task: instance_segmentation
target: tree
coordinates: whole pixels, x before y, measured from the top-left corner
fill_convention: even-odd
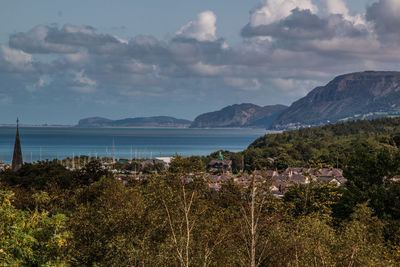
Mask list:
[[[347,266],[387,266],[388,264],[385,254],[386,250],[384,246],[382,228],[383,230],[383,224],[377,217],[373,216],[371,211],[366,202],[362,204],[358,204],[354,212],[351,216],[351,221],[344,223],[340,235],[338,251],[338,257],[337,261],[342,263]]]
[[[195,157],[197,156],[189,157],[184,157],[177,155],[175,155],[170,164],[169,171],[172,173],[182,174],[183,175],[191,173],[196,173],[200,172],[205,171],[205,165],[201,159],[201,157]]]
[[[66,264],[68,258],[64,253],[69,241],[70,235],[66,228],[67,218],[64,214],[57,214],[51,215],[45,210],[40,210],[40,205],[49,200],[46,193],[41,193],[36,195],[37,204],[34,212],[23,211],[15,208],[12,204],[14,194],[10,191],[0,191],[0,264],[3,266],[31,266],[56,265],[61,266]]]
[[[244,241],[244,247],[243,251],[247,259],[247,263],[243,262],[243,264],[253,267],[260,266],[265,259],[266,251],[270,244],[267,235],[267,230],[272,224],[273,220],[273,216],[271,216],[271,212],[274,208],[274,201],[270,193],[270,182],[265,174],[258,175],[255,171],[249,176],[250,183],[249,187],[243,192],[243,200],[241,203],[241,228],[240,228],[242,240]]]
[[[88,185],[92,183],[100,180],[103,176],[108,174],[107,170],[104,170],[100,161],[98,160],[92,160],[86,164],[82,169],[76,171],[75,174],[75,181],[80,185]]]
[[[214,262],[224,262],[222,247],[225,239],[229,236],[229,231],[222,226],[228,223],[229,216],[221,207],[216,204],[212,194],[207,185],[207,176],[203,173],[198,173],[202,166],[196,159],[193,165],[189,164],[193,159],[179,158],[173,162],[173,171],[163,175],[154,175],[150,181],[150,185],[153,189],[155,199],[155,203],[159,203],[159,207],[154,208],[163,212],[161,215],[164,219],[165,229],[167,232],[167,238],[170,242],[165,242],[165,252],[161,256],[164,262],[176,262],[177,265],[184,266],[208,266]],[[217,260],[216,255],[219,256]]]
[[[80,191],[76,198],[76,206],[71,216],[70,227],[74,237],[70,247],[70,252],[73,257],[73,264],[77,265],[92,266],[97,264],[107,266],[112,265],[125,266],[152,265],[152,261],[148,258],[149,250],[147,244],[149,242],[149,236],[155,227],[148,223],[148,212],[147,207],[141,193],[134,188],[127,187],[117,180],[111,177],[104,177],[99,181],[94,183]],[[153,246],[154,252],[156,251],[156,246]]]
[[[335,266],[340,263],[336,261],[334,252],[336,241],[335,231],[325,220],[318,216],[314,216],[313,214],[295,217],[288,214],[279,221],[271,231],[270,238],[272,245],[268,252],[268,256],[264,262],[264,266]]]
[[[348,180],[343,196],[335,209],[335,217],[342,219],[348,218],[353,211],[357,204],[360,204],[368,201],[369,205],[373,208],[374,214],[379,216],[379,218],[384,219],[397,213],[396,208],[392,208],[392,203],[396,203],[396,199],[391,192],[396,187],[392,187],[386,182],[400,171],[400,153],[397,149],[393,150],[385,147],[380,149],[376,149],[368,145],[368,143],[357,143],[349,156],[344,171],[344,175]]]
[[[331,215],[333,207],[337,204],[340,199],[342,195],[341,189],[334,184],[328,183],[320,183],[316,184],[310,183],[311,184],[302,185],[300,184],[291,186],[285,194],[283,199],[286,204],[291,208],[291,213],[295,216],[307,215],[312,213],[316,214],[316,213],[328,219]]]

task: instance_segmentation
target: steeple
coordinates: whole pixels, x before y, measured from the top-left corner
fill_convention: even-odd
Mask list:
[[[21,148],[19,133],[19,121],[17,117],[17,125],[15,141],[14,148],[13,156],[12,161],[12,170],[15,171],[19,170],[22,166],[23,164]]]

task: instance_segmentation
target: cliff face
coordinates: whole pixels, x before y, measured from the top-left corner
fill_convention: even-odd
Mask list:
[[[278,118],[273,125],[275,127],[284,128],[291,124],[313,125],[331,123],[348,120],[373,118],[400,114],[400,72],[376,72],[369,71],[364,72],[348,74],[337,77],[325,86],[316,88],[303,98],[295,102],[285,111]]]
[[[248,103],[232,105],[218,111],[201,114],[192,122],[165,116],[141,118],[129,118],[115,121],[99,117],[87,118],[79,121],[78,127],[181,127],[202,128],[255,127],[260,127],[270,129],[287,129],[308,126],[312,126],[359,119],[368,119],[389,116],[400,116],[400,72],[367,71],[339,76],[324,86],[318,87],[311,91],[308,95],[293,103],[289,108],[282,105],[267,106],[263,107]]]
[[[247,127],[260,127],[267,128],[271,126],[273,122],[287,107],[282,105],[267,106],[263,107],[253,104],[245,103],[243,104],[237,104],[230,106],[224,108],[218,111],[206,113],[199,115],[193,122],[190,127],[193,128],[202,128]]]
[[[87,118],[80,120],[77,126],[80,127],[176,127],[182,128],[189,127],[192,121],[181,119],[177,119],[172,117],[162,116],[156,117],[147,117],[129,118],[118,120],[112,120],[104,118],[99,117]]]

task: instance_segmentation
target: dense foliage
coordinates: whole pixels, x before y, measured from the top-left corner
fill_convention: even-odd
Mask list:
[[[27,164],[17,172],[5,171],[0,174],[0,266],[13,266],[398,266],[400,262],[400,183],[391,179],[400,173],[400,154],[397,144],[398,118],[367,122],[356,122],[267,136],[254,142],[250,148],[242,154],[226,153],[238,166],[242,163],[263,165],[265,157],[274,157],[273,149],[288,153],[272,163],[285,164],[285,159],[308,165],[311,159],[317,164],[332,164],[329,154],[333,148],[343,153],[339,160],[348,182],[341,188],[330,184],[310,184],[290,187],[283,199],[277,199],[269,193],[270,180],[264,172],[249,173],[249,187],[240,187],[229,181],[217,192],[210,190],[203,157],[176,157],[169,170],[152,171],[138,179],[129,179],[123,182],[102,169],[98,161],[91,161],[82,170],[68,171],[56,161]],[[290,152],[294,144],[300,145],[302,138],[305,144],[299,158]],[[253,155],[251,151],[262,151],[267,154],[248,159],[245,155]],[[272,141],[277,143],[270,147]]]
[[[369,146],[371,150],[375,150],[384,147],[390,150],[396,150],[400,145],[400,117],[396,118],[387,118],[372,120],[365,120],[327,125],[320,127],[310,128],[306,128],[294,131],[288,131],[278,134],[269,134],[255,140],[243,153],[245,161],[245,170],[251,170],[265,168],[277,168],[282,170],[290,166],[295,166],[314,167],[318,165],[327,165],[335,167],[344,168],[347,161],[347,157],[352,153],[357,144],[363,143]],[[274,158],[274,163],[268,162],[268,158]]]

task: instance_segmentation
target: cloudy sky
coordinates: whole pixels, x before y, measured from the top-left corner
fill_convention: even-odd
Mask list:
[[[344,73],[368,70],[400,70],[400,0],[167,0],[85,0],[45,0],[39,1],[3,0],[0,5],[0,123],[13,123],[18,115],[24,123],[51,123],[74,124],[82,117],[101,116],[115,119],[140,116],[166,115],[190,119],[201,113],[216,110],[235,103],[251,102],[259,105],[290,104],[317,86],[325,84],[335,76]]]

